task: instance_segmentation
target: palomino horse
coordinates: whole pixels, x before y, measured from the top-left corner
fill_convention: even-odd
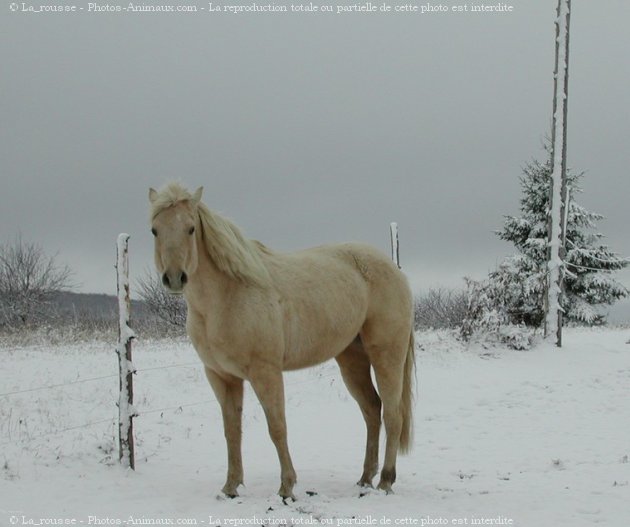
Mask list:
[[[414,352],[412,326],[412,297],[405,277],[387,257],[369,246],[351,243],[318,247],[290,254],[275,253],[257,241],[246,239],[235,225],[210,210],[201,201],[202,187],[192,194],[175,182],[158,191],[150,189],[152,233],[155,237],[155,262],[165,287],[172,293],[183,293],[188,307],[187,331],[204,366],[207,377],[221,406],[228,457],[227,481],[221,491],[234,498],[243,479],[241,448],[241,429],[244,379],[250,382],[265,412],[269,433],[277,451],[281,468],[280,496],[292,499],[296,475],[288,448],[282,371],[312,366],[332,358],[338,362],[344,382],[361,409],[367,428],[367,441],[363,471],[358,484],[370,487],[377,472],[381,408],[387,436],[384,462],[378,487],[389,493],[396,478],[396,453],[409,451],[411,443]],[[373,368],[378,389],[378,394],[370,377]]]

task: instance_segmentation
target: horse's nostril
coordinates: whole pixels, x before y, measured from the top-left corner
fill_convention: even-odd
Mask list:
[[[166,273],[164,273],[162,279],[162,283],[165,285],[163,286],[169,287],[170,285],[170,281]]]
[[[186,284],[187,282],[187,274],[184,272],[182,272],[180,278],[182,284]]]

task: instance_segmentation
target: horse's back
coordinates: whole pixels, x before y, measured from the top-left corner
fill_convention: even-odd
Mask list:
[[[309,284],[317,287],[321,290],[337,289],[342,282],[342,291],[347,293],[347,288],[364,290],[368,293],[378,293],[389,286],[396,295],[408,296],[409,289],[405,275],[397,267],[383,252],[367,244],[351,242],[339,244],[323,245],[280,256],[280,263],[277,267],[276,280],[280,282],[288,282],[290,286]]]

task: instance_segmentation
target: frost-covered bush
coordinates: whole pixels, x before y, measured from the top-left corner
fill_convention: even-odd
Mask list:
[[[469,341],[474,340],[506,345],[514,349],[529,349],[535,341],[537,331],[533,328],[517,321],[510,313],[507,300],[513,295],[517,294],[521,286],[514,283],[503,283],[499,280],[488,279],[483,281],[476,281],[467,278],[467,312],[461,327],[460,334],[464,340]]]

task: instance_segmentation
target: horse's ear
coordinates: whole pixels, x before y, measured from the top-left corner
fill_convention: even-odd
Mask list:
[[[156,201],[158,194],[158,193],[154,188],[150,188],[149,191],[148,197],[150,202],[153,203]]]
[[[195,191],[192,197],[192,201],[196,204],[198,204],[200,201],[202,196],[203,190],[203,186],[201,186]]]

